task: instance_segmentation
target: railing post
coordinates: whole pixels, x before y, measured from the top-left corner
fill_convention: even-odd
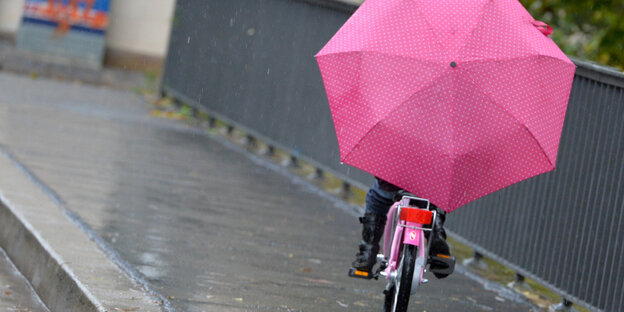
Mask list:
[[[293,156],[294,155],[290,155],[288,156],[282,160],[281,165],[285,167],[292,167],[297,168],[299,167],[299,163],[297,157]]]
[[[210,128],[214,128],[216,124],[216,118],[212,116],[209,116],[208,121],[208,127]]]
[[[532,289],[528,283],[526,283],[525,277],[519,273],[517,272],[516,271],[514,281],[507,284],[507,286],[513,289],[524,290],[532,290]]]
[[[321,181],[324,180],[325,176],[324,177],[324,172],[323,170],[319,168],[315,168],[315,170],[306,177],[310,180],[317,180]]]
[[[471,267],[484,270],[488,268],[488,267],[486,263],[482,261],[483,257],[483,255],[477,251],[475,250],[473,254],[473,258],[465,259],[462,263],[464,266]]]
[[[350,196],[351,194],[351,184],[347,182],[343,181],[341,187],[338,188],[333,192],[337,195],[343,198],[346,198]]]
[[[275,147],[269,144],[261,144],[261,145],[257,152],[259,155],[271,157],[275,155]]]
[[[577,310],[573,308],[573,303],[565,298],[562,298],[562,302],[558,304],[549,306],[549,312],[577,312]]]

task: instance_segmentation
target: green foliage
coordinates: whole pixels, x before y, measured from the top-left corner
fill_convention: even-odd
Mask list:
[[[555,31],[551,36],[567,55],[591,60],[624,70],[624,1],[620,0],[519,0],[537,20],[541,20],[552,26]]]

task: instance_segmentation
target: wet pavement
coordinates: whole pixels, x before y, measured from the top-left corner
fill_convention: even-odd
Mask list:
[[[0,73],[0,145],[33,173],[67,209],[75,212],[129,264],[134,273],[146,279],[154,289],[170,300],[176,311],[381,311],[383,282],[350,279],[345,274],[357,248],[359,223],[344,203],[332,199],[301,179],[257,156],[251,154],[219,137],[177,122],[152,117],[149,113],[153,106],[136,94],[110,89],[17,76]],[[508,292],[486,290],[483,285],[458,272],[444,280],[433,280],[419,291],[411,303],[410,311],[532,311],[532,306],[512,300]]]

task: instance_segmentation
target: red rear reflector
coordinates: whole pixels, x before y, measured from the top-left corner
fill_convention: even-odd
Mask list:
[[[401,209],[400,220],[411,222],[418,223],[425,225],[431,224],[432,220],[433,213],[431,211],[413,208],[405,208],[405,207]]]

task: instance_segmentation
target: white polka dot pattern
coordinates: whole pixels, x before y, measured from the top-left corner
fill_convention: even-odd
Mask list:
[[[371,173],[407,190],[424,197],[449,212],[471,201],[514,183],[554,169],[560,137],[575,69],[574,65],[549,38],[533,25],[534,20],[517,0],[367,0],[316,56],[326,89],[339,144],[342,161]]]

